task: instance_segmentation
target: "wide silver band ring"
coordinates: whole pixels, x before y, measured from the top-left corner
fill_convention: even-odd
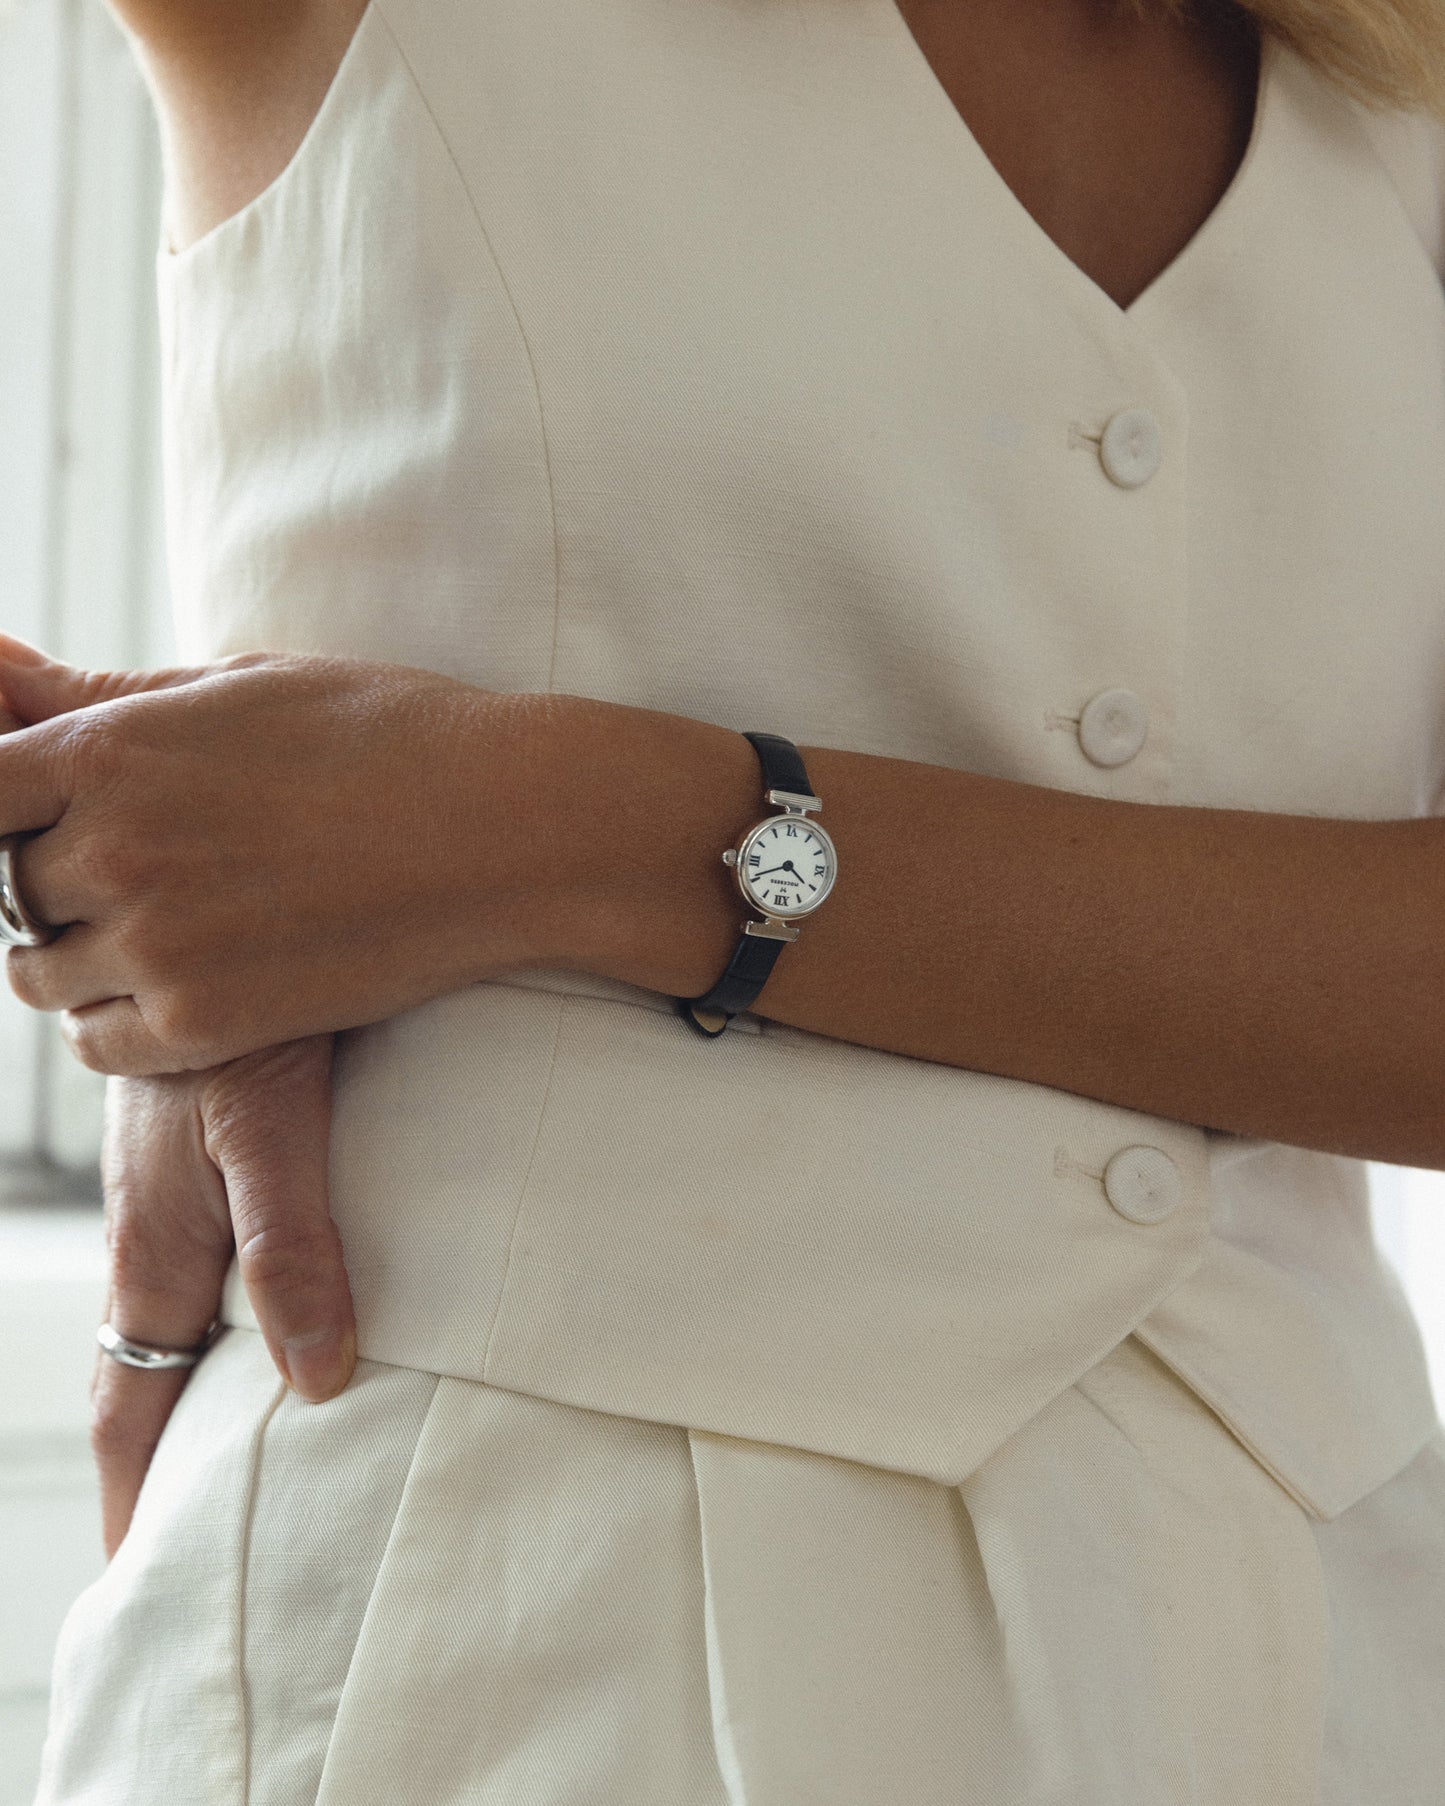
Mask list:
[[[188,1350],[161,1348],[137,1343],[124,1338],[108,1322],[101,1325],[97,1332],[97,1341],[107,1354],[123,1365],[147,1371],[187,1368],[197,1364],[219,1334],[221,1324],[213,1323],[204,1341],[195,1348]]]
[[[22,836],[11,834],[0,838],[0,944],[27,947],[44,946],[53,936],[53,930],[30,913],[20,896],[14,870],[14,853]]]

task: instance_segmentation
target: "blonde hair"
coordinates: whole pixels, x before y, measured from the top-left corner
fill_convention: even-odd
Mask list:
[[[1366,104],[1377,107],[1426,108],[1445,120],[1445,0],[1235,0],[1235,10],[1252,16],[1262,30],[1272,32],[1322,72]],[[1122,0],[1126,7],[1140,15],[1192,16],[1195,0]]]

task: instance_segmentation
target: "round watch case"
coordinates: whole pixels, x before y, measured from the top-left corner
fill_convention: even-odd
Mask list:
[[[723,860],[732,867],[744,900],[764,915],[780,919],[796,919],[814,912],[829,894],[837,874],[837,851],[829,835],[817,821],[800,811],[789,811],[762,819],[747,832],[737,847],[725,850]],[[815,874],[819,859],[810,848],[807,871],[793,871],[789,843],[796,842],[797,848],[808,847],[810,836],[826,869],[820,878]],[[750,858],[756,853],[760,859],[759,873],[767,873],[768,883],[757,889],[748,875]],[[798,901],[785,900],[794,885],[798,885]]]

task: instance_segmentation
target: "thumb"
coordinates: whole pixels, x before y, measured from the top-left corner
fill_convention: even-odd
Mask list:
[[[198,669],[169,669],[154,671],[90,672],[49,657],[40,650],[9,635],[0,633],[0,703],[20,724],[31,725],[119,697],[189,683],[204,674]]]
[[[326,1400],[345,1388],[357,1363],[355,1318],[339,1233],[329,1213],[328,1192],[332,1038],[327,1034],[268,1049],[216,1068],[203,1089],[200,1104],[207,1151],[225,1179],[242,1281],[274,1361],[294,1391],[315,1402]]]

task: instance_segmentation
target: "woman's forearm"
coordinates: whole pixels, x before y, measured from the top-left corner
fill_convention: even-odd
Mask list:
[[[1445,1169],[1445,822],[1346,820],[1105,800],[921,763],[806,745],[801,747],[841,867],[833,894],[779,959],[753,1011],[784,1024],[902,1054],[1024,1079],[1162,1116],[1360,1158]],[[755,754],[741,735],[707,722],[585,699],[548,699],[550,783],[573,785],[566,837],[576,883],[559,895],[552,960],[672,995],[701,994],[721,973],[748,912],[719,853],[765,812]]]

